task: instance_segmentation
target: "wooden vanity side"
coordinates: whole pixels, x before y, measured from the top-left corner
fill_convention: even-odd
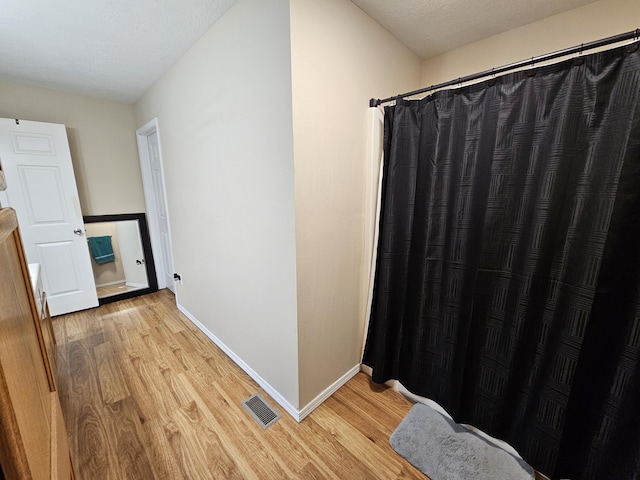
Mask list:
[[[0,209],[0,464],[5,478],[40,479],[63,478],[58,476],[59,471],[66,479],[70,460],[65,428],[59,410],[58,392],[52,391],[52,375],[40,325],[40,321],[19,235],[15,212],[11,209]],[[54,466],[57,472],[51,471]]]
[[[72,468],[69,453],[69,448],[67,432],[65,426],[63,415],[57,393],[50,393],[51,398],[52,418],[51,457],[51,480],[68,480],[73,478]]]
[[[48,309],[45,292],[41,290],[36,293],[40,296],[40,300],[38,303],[38,317],[40,321],[40,327],[45,349],[47,353],[48,368],[48,372],[51,372],[50,385],[51,391],[57,390],[56,384],[57,378],[56,374],[57,370],[57,346],[52,324],[52,320]]]

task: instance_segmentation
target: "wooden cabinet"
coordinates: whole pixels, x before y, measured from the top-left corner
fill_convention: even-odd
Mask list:
[[[0,209],[0,465],[5,479],[65,479],[73,478],[66,432],[54,379],[55,355],[50,356],[45,344],[53,341],[52,330],[45,334],[42,324],[42,309],[38,309],[22,247],[15,212],[11,209]],[[48,314],[45,303],[45,326]]]
[[[35,301],[37,314],[40,321],[40,328],[45,350],[47,354],[49,364],[48,369],[51,373],[50,378],[50,382],[52,390],[56,390],[55,386],[57,367],[57,353],[55,336],[53,330],[52,321],[47,304],[46,295],[43,289],[39,264],[29,264],[28,268]]]

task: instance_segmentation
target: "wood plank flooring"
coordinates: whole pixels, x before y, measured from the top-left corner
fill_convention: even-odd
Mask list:
[[[299,424],[285,412],[176,308],[173,294],[164,291],[106,305],[94,309],[54,318],[53,322],[58,344],[58,387],[69,436],[71,453],[78,480],[113,479],[257,479],[426,479],[424,475],[395,453],[389,445],[389,436],[410,408],[411,403],[395,391],[372,384],[366,375],[358,374]],[[259,391],[283,416],[270,428],[263,430],[241,405],[242,400]]]
[[[124,293],[131,291],[138,290],[146,287],[139,287],[129,286],[124,282],[115,284],[102,286],[98,286],[96,289],[98,298],[101,298]]]

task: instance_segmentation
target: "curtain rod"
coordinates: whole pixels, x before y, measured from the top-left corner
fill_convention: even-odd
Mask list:
[[[524,60],[509,64],[499,67],[462,77],[449,81],[384,99],[370,99],[369,107],[376,107],[384,103],[415,95],[416,95],[459,84],[502,73],[536,63],[574,54],[597,48],[626,40],[637,39],[640,37],[640,28],[635,30],[572,47]]]

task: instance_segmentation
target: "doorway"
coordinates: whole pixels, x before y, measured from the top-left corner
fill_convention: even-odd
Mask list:
[[[166,197],[165,181],[163,168],[161,144],[157,117],[136,130],[144,193],[147,210],[152,251],[156,262],[158,289],[167,288],[175,294],[174,267],[169,219]]]

